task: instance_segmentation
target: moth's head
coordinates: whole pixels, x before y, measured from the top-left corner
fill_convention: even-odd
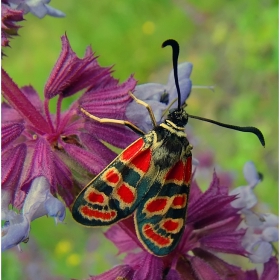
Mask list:
[[[176,126],[181,127],[185,127],[188,122],[188,115],[184,109],[183,108],[177,109],[178,108],[170,110],[170,111],[167,117],[167,120],[169,120],[175,124]]]

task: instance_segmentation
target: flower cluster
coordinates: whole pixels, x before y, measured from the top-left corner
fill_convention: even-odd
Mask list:
[[[66,34],[62,38],[62,50],[44,88],[44,100],[40,99],[38,94],[32,86],[18,87],[8,74],[2,69],[2,149],[2,219],[4,223],[2,229],[2,251],[7,250],[29,240],[31,221],[45,215],[53,217],[56,223],[64,221],[67,206],[70,209],[76,196],[86,184],[115,158],[116,154],[107,144],[123,149],[139,137],[127,127],[112,123],[103,124],[82,113],[81,108],[98,118],[129,121],[146,132],[152,129],[152,123],[145,107],[141,106],[131,97],[130,92],[150,106],[154,113],[157,123],[161,122],[168,110],[177,106],[177,94],[172,70],[165,85],[154,83],[138,85],[132,74],[123,84],[113,78],[111,67],[101,67],[92,49],[88,47],[83,58],[78,58],[71,47]],[[201,191],[195,179],[192,179],[187,221],[184,232],[178,245],[169,255],[160,258],[147,252],[137,237],[132,216],[110,227],[104,235],[115,244],[121,254],[126,254],[123,263],[97,276],[90,276],[90,280],[107,279],[164,279],[169,280],[240,279],[261,280],[278,278],[278,267],[271,243],[278,241],[278,217],[269,213],[256,213],[253,209],[257,202],[257,198],[253,191],[262,178],[251,161],[244,165],[244,176],[248,184],[230,191],[229,184],[221,184],[215,171],[209,187],[205,192]],[[24,14],[30,12],[40,18],[49,15],[61,18],[65,14],[49,6],[49,0],[4,0],[2,4],[2,46],[8,46],[10,37],[17,34]],[[178,73],[183,105],[190,94],[193,87],[190,77],[193,65],[187,62],[179,65]],[[254,270],[246,271],[230,262],[226,254],[238,256],[263,265],[261,274]],[[78,96],[66,111],[62,112],[62,102],[70,96]],[[50,100],[57,98],[55,114],[50,112]],[[204,155],[205,167],[213,164],[211,155]]]
[[[132,99],[127,93],[135,88],[136,82],[133,76],[120,85],[111,75],[111,69],[100,67],[91,49],[87,48],[86,53],[83,59],[79,59],[70,47],[67,37],[62,36],[62,51],[58,60],[51,73],[44,90],[44,101],[40,100],[37,92],[30,85],[19,89],[6,72],[2,69],[2,89],[5,100],[2,104],[2,189],[5,194],[2,198],[2,202],[7,208],[10,203],[18,209],[25,209],[22,214],[23,216],[27,214],[25,206],[28,199],[28,208],[38,207],[30,204],[46,203],[50,195],[61,196],[68,207],[71,205],[76,195],[83,186],[112,160],[116,154],[102,143],[102,139],[122,149],[135,139],[135,133],[126,128],[112,126],[101,129],[100,123],[93,123],[80,113],[79,106],[83,106],[98,117],[105,117],[115,119],[125,119],[125,110],[127,105]],[[4,230],[5,240],[10,244],[3,244],[2,249],[16,245],[28,235],[29,227],[16,240],[10,236],[14,224],[24,227],[23,221],[12,219],[11,212],[3,217],[7,222]],[[74,102],[66,112],[61,112],[61,105],[64,99],[84,89],[84,94]],[[57,95],[58,97],[56,114],[51,114],[49,108],[49,101]],[[60,210],[56,215],[60,217],[65,210]],[[34,219],[32,215],[28,218],[29,222]],[[38,183],[37,178],[45,178]],[[112,133],[115,140],[110,141]],[[45,202],[40,198],[45,197]],[[38,201],[34,196],[38,195]],[[33,193],[32,189],[37,189]]]

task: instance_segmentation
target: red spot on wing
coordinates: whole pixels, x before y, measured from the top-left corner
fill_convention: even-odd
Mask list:
[[[147,172],[150,167],[151,157],[152,157],[152,153],[150,149],[146,149],[146,150],[140,153],[134,158],[132,159],[131,164],[137,168],[138,169],[145,173],[146,172]]]
[[[151,213],[156,212],[163,211],[165,208],[167,203],[167,199],[165,198],[156,198],[158,199],[154,199],[146,204],[146,210]]]
[[[141,138],[140,138],[137,140],[132,144],[125,150],[123,152],[121,156],[121,159],[125,161],[126,161],[130,160],[132,156],[133,156],[142,148],[144,144],[144,140]]]
[[[118,173],[116,173],[114,169],[109,169],[106,173],[105,177],[108,182],[115,184],[120,180],[120,177]]]
[[[162,247],[168,246],[171,244],[172,240],[159,234],[155,231],[154,230],[150,224],[146,224],[143,228],[143,232],[146,238],[147,238],[152,241],[151,242],[156,244],[157,246]]]
[[[168,220],[167,220],[164,222],[162,227],[167,231],[171,232],[177,230],[179,225],[179,222],[178,221],[174,221],[170,219]]]
[[[178,161],[170,170],[167,174],[166,177],[166,181],[168,181],[169,180],[182,182],[184,178],[184,165],[182,161]]]
[[[135,198],[135,193],[125,184],[123,184],[117,189],[117,193],[120,199],[125,203],[130,204],[134,202]]]
[[[174,197],[172,204],[172,207],[178,208],[179,207],[181,208],[185,206],[186,204],[187,199],[187,195],[185,194],[181,194],[183,195],[178,195]]]
[[[103,203],[105,199],[104,200],[104,195],[100,193],[97,193],[93,190],[87,194],[87,196],[86,200],[92,203],[98,203],[102,204]]]
[[[93,209],[87,206],[81,206],[80,209],[81,214],[91,220],[92,219],[97,219],[105,221],[109,221],[113,220],[116,216],[116,211],[110,210],[112,211],[108,211]]]

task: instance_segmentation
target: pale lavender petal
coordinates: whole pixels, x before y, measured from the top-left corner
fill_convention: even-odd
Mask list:
[[[134,279],[136,280],[133,276],[134,271],[130,266],[126,265],[119,265],[115,267],[106,272],[103,273],[97,276],[92,276],[87,280],[106,280],[121,279],[130,280]]]
[[[261,216],[263,220],[264,218],[264,222],[265,226],[278,226],[279,222],[279,220],[278,216],[275,215],[270,213],[265,213],[267,214],[262,214]]]
[[[65,13],[63,13],[63,12],[48,5],[45,5],[45,6],[47,9],[47,15],[49,15],[55,17],[65,17]]]
[[[278,242],[279,238],[279,232],[278,228],[274,227],[268,227],[264,229],[262,233],[262,237],[264,241],[271,242]]]
[[[156,83],[149,83],[145,84],[138,85],[135,87],[135,91],[133,92],[134,96],[141,100],[145,100],[145,102],[150,101],[156,101],[160,102],[164,93],[168,93],[166,91],[166,86]],[[174,82],[174,77],[173,80]]]
[[[140,105],[133,101],[128,106],[126,111],[126,115],[127,119],[142,130],[147,133],[148,132],[152,129],[154,128],[153,125],[151,118],[147,110],[144,106]],[[157,123],[158,124],[163,121],[162,120],[163,114],[166,109],[166,105],[163,103],[157,101],[151,100],[149,101],[145,100],[145,101],[151,108]]]
[[[48,181],[45,177],[41,176],[42,177],[36,177],[32,182],[31,186],[25,199],[24,205],[22,211],[23,215],[24,215],[31,221],[37,218],[42,216],[47,215],[47,211],[44,206],[44,204],[47,198],[50,189],[50,185]]]
[[[252,186],[242,186],[232,190],[230,193],[230,195],[236,195],[237,198],[233,201],[231,203],[232,207],[242,209],[244,208],[249,209],[256,205],[256,204],[258,200],[251,187]]]
[[[58,222],[62,222],[65,218],[66,213],[65,212],[66,210],[64,204],[56,198],[54,197],[49,193],[48,198],[45,202],[44,205],[48,216],[55,218],[56,223]]]
[[[246,209],[247,210],[243,212],[243,214],[245,217],[245,223],[248,225],[246,226],[253,227],[261,227],[263,223],[262,218],[260,215],[258,215],[250,210]]]
[[[252,243],[251,246],[246,247],[246,250],[250,253],[249,255],[249,259],[250,259],[252,263],[265,263],[269,260],[272,255],[273,250],[271,244],[267,242],[259,241],[260,242]]]
[[[13,247],[24,241],[28,238],[30,229],[30,223],[28,219],[24,216],[20,215],[18,215],[18,221],[14,222],[15,223],[10,222],[8,226],[4,226],[2,229],[1,248],[2,252]]]
[[[35,0],[25,0],[25,1],[19,4],[16,8],[19,10],[23,10],[25,14],[29,12],[31,12],[31,13],[39,18],[43,18],[47,14],[54,17],[64,17],[65,15],[64,13],[45,4],[46,3],[51,2],[42,0],[41,1]],[[17,1],[12,1],[15,2]]]
[[[260,180],[259,175],[253,162],[251,161],[247,161],[249,162],[246,162],[243,168],[243,170],[244,176],[249,185],[253,186],[256,185],[259,181]]]

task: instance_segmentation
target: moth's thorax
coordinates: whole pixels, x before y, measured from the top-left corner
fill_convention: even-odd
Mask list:
[[[167,117],[166,122],[168,122],[174,124],[172,125],[178,127],[176,128],[182,131],[188,122],[188,115],[181,107],[180,109],[176,109],[169,113]]]

